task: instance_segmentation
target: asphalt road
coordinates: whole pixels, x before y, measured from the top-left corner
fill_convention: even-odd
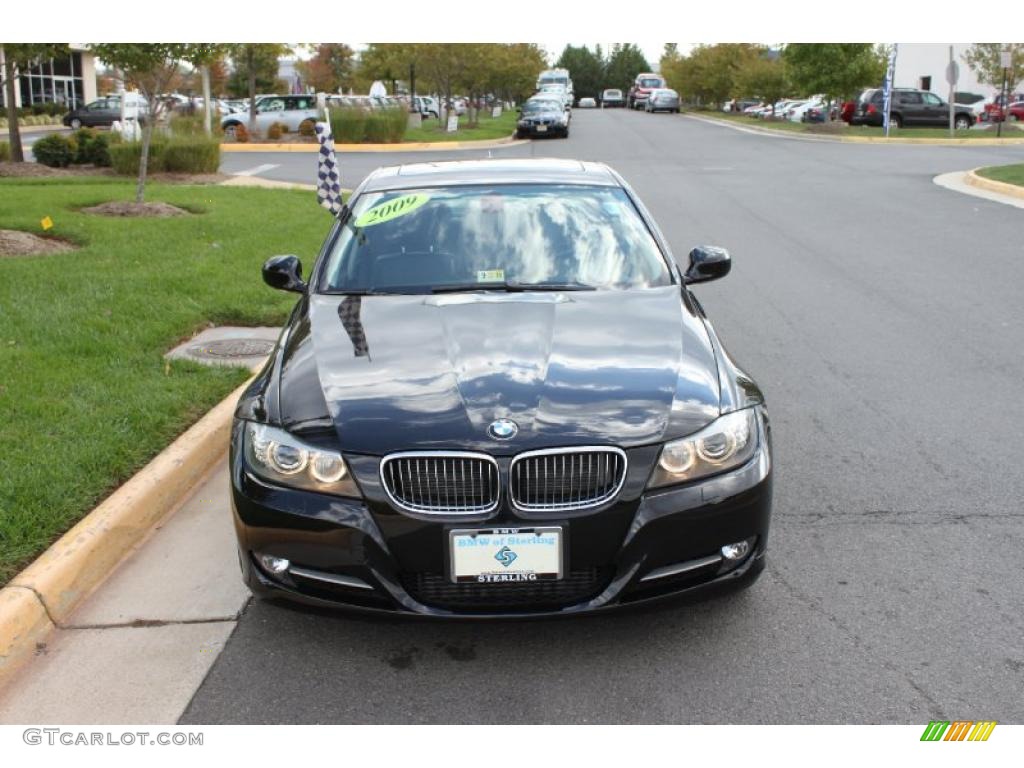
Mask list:
[[[569,156],[609,162],[637,188],[683,261],[691,245],[711,242],[731,249],[735,265],[729,278],[695,290],[729,349],[766,390],[775,433],[776,485],[768,571],[752,589],[731,598],[646,612],[551,623],[444,624],[370,620],[253,602],[185,714],[182,722],[483,723],[667,722],[680,723],[925,723],[930,719],[986,719],[1024,723],[1024,462],[1024,399],[1020,395],[1024,369],[1024,243],[1021,210],[952,192],[932,184],[934,174],[1024,158],[1024,148],[951,148],[836,144],[757,136],[676,116],[576,111],[571,139],[536,142],[504,153]],[[312,157],[280,155],[269,161],[248,153],[248,164],[277,163],[279,177],[306,181]],[[400,156],[342,158],[345,183]]]

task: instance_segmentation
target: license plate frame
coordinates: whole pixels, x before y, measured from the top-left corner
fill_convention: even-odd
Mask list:
[[[560,580],[564,578],[566,557],[566,530],[560,524],[511,528],[451,529],[448,534],[447,555],[449,578],[452,583],[462,584],[466,583],[496,585]],[[515,555],[506,565],[507,556],[500,559],[495,557],[504,547]],[[484,536],[483,543],[459,545],[459,542],[469,539],[480,542]],[[546,541],[528,542],[533,537],[555,540],[551,544]]]
[[[535,127],[537,132],[540,133],[547,132],[549,126],[545,125],[538,125]]]

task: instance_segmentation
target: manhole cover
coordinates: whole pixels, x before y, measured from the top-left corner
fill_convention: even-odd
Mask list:
[[[256,339],[224,339],[222,340],[213,340],[189,347],[189,353],[198,357],[219,358],[246,358],[267,356],[275,346],[275,341]]]

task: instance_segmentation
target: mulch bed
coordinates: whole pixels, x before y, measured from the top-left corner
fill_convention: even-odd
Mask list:
[[[132,201],[113,201],[80,209],[81,213],[118,217],[151,217],[162,218],[185,215],[190,213],[183,209],[164,202],[149,202],[139,203]]]
[[[31,233],[18,230],[10,230],[0,229],[0,257],[17,256],[42,255],[67,252],[75,250],[74,246],[66,241],[55,238],[41,237]]]

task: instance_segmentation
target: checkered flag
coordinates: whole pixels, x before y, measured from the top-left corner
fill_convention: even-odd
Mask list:
[[[353,345],[353,349],[355,357],[369,357],[369,350],[363,325],[360,318],[361,308],[361,296],[348,296],[339,304],[338,313],[342,324]]]
[[[342,200],[339,171],[334,149],[334,143],[330,125],[326,122],[317,122],[315,129],[320,146],[318,158],[318,175],[317,196],[318,204],[330,211],[336,217],[342,209]]]

